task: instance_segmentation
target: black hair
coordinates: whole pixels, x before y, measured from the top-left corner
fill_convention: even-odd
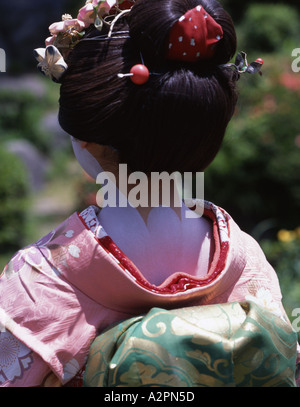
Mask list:
[[[237,100],[236,84],[232,71],[222,66],[232,58],[236,51],[236,35],[232,19],[216,0],[137,0],[129,15],[116,24],[114,31],[129,30],[129,36],[115,34],[112,39],[103,41],[80,41],[70,54],[67,60],[69,67],[62,80],[60,102],[59,121],[64,130],[78,139],[111,146],[119,151],[121,163],[127,163],[131,171],[141,171],[145,173],[166,171],[193,172],[202,171],[212,162],[219,150],[228,124],[234,112]],[[223,39],[217,44],[214,56],[210,59],[191,63],[168,61],[166,57],[166,42],[173,25],[184,13],[200,4],[223,28]],[[129,72],[132,66],[142,62],[150,69],[150,79],[143,85],[136,85],[128,78],[119,78],[117,74]],[[99,31],[92,29],[85,36],[92,38],[99,35]]]

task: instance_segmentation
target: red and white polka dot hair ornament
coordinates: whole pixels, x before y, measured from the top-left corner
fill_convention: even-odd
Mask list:
[[[203,59],[210,59],[214,54],[215,50],[215,46],[223,37],[223,29],[206,11],[202,6],[198,5],[197,7],[186,12],[173,26],[170,32],[169,38],[167,59],[172,60],[192,62]]]

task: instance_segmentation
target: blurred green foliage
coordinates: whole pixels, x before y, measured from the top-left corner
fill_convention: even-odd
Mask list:
[[[277,228],[290,227],[294,226],[300,210],[300,184],[299,180],[300,168],[300,148],[299,144],[300,126],[300,117],[299,113],[300,101],[299,93],[285,85],[286,75],[282,72],[278,72],[278,64],[290,71],[290,65],[276,56],[268,56],[265,60],[263,77],[249,77],[244,74],[239,83],[240,98],[236,115],[231,123],[226,136],[223,147],[211,167],[206,171],[205,180],[206,197],[231,210],[233,215],[248,233],[259,223],[271,218]],[[293,79],[297,74],[287,74]],[[297,81],[295,86],[300,86]]]
[[[278,275],[283,296],[283,302],[287,313],[291,319],[292,310],[300,307],[300,228],[298,227],[296,231],[280,230],[278,234],[278,240],[263,239],[260,243],[269,261],[275,268]]]
[[[47,140],[38,125],[38,121],[37,119],[40,112],[40,103],[38,103],[34,95],[28,92],[12,92],[9,90],[2,90],[0,93],[0,109],[1,113],[0,118],[0,130],[2,134],[2,141],[21,137],[33,142],[43,151],[47,149]]]
[[[24,243],[24,231],[27,227],[27,217],[26,215],[28,207],[29,191],[28,181],[25,168],[19,159],[14,155],[7,152],[7,151],[0,147],[0,232],[0,254],[4,255],[4,250],[9,251],[14,251],[20,248]]]
[[[48,132],[44,130],[40,123],[44,113],[51,109],[52,105],[57,109],[57,100],[53,103],[49,94],[45,91],[43,95],[37,94],[29,89],[23,90],[13,90],[4,87],[0,91],[0,124],[1,144],[9,140],[21,139],[25,139],[31,142],[43,153],[51,156],[51,148],[52,146],[51,139]]]
[[[10,154],[5,144],[17,140],[27,140],[44,156],[52,159],[52,149],[53,143],[50,133],[43,128],[42,121],[45,114],[53,108],[57,109],[57,91],[47,80],[30,78],[26,75],[26,80],[22,81],[19,77],[15,81],[1,82],[0,95],[0,262],[1,266],[13,252],[28,244],[27,239],[30,234],[29,212],[32,192],[26,167],[21,159],[15,154]]]
[[[242,1],[238,0],[219,0],[221,4],[222,4],[232,17],[235,23],[235,24],[239,24],[243,18],[247,10],[255,3],[259,4],[266,6],[270,5],[272,7],[280,5],[281,6],[282,4],[287,5],[291,7],[296,11],[300,12],[300,5],[299,0],[287,0],[283,2],[282,0],[263,0],[259,2],[257,1],[254,3],[252,0],[246,0]],[[270,20],[269,16],[266,20]]]
[[[272,52],[284,51],[294,43],[294,47],[299,39],[299,14],[295,9],[286,4],[280,4],[278,5],[258,3],[259,4],[251,4],[245,13],[241,23],[242,30],[240,30],[241,35],[240,36],[239,41],[248,52],[255,51],[261,51],[265,53]]]

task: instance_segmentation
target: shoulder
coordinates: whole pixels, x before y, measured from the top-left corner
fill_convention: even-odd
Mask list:
[[[52,260],[55,260],[62,251],[69,250],[70,245],[72,249],[72,242],[74,238],[79,237],[83,230],[86,230],[82,222],[80,221],[79,214],[75,212],[68,218],[44,236],[37,241],[17,251],[0,274],[1,280],[10,279],[15,273],[24,273],[28,269],[45,270],[50,269],[49,265],[52,264]]]

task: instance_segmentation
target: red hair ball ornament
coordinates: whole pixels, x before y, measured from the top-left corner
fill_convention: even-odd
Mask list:
[[[170,30],[167,58],[170,60],[193,62],[198,60],[211,58],[215,52],[215,46],[223,37],[223,30],[220,24],[218,24],[202,6],[198,5],[193,9],[189,10],[183,15],[179,19]]]
[[[138,85],[142,85],[146,83],[148,81],[150,74],[148,69],[145,65],[141,64],[138,64],[133,66],[128,74],[118,74],[118,77],[121,78],[126,77],[130,77],[131,81],[136,84]]]
[[[136,64],[138,65],[135,65],[131,68],[130,73],[132,74],[131,78],[132,82],[136,84],[141,85],[147,82],[149,78],[150,74],[148,68],[144,65],[140,64]]]

